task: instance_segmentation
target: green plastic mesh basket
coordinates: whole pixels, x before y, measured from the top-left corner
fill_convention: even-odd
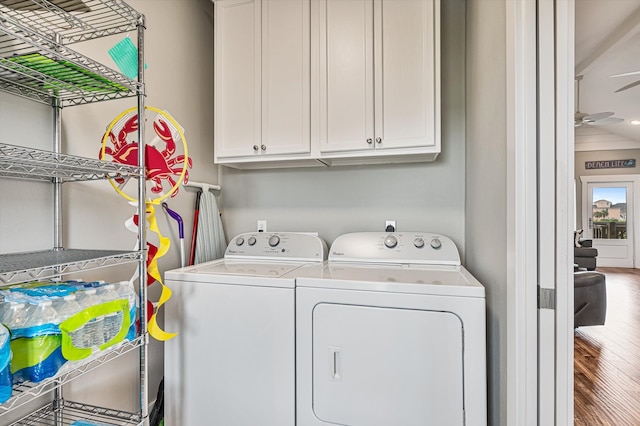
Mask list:
[[[130,79],[135,79],[138,75],[138,50],[129,37],[125,37],[125,38],[112,47],[108,52],[122,73]]]

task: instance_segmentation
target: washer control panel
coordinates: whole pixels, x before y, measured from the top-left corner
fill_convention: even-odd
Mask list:
[[[361,262],[407,264],[460,265],[460,259],[459,252],[455,244],[451,239],[444,235],[425,232],[402,232],[398,233],[378,232],[362,232],[341,235],[332,243],[328,261],[337,262]]]
[[[271,232],[267,233],[259,232],[253,233],[246,233],[238,235],[231,240],[225,252],[225,259],[261,259],[291,261],[316,261],[321,262],[327,259],[327,246],[324,240],[315,234],[282,232],[276,233]]]

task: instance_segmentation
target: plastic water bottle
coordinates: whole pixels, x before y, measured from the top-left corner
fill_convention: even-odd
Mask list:
[[[27,314],[27,309],[25,304],[12,301],[10,302],[5,302],[3,305],[3,310],[1,320],[2,324],[6,325],[11,331],[16,329],[23,328],[26,320]]]
[[[98,317],[90,320],[72,334],[71,338],[74,346],[78,348],[88,348],[101,345],[103,332],[102,333],[103,319],[100,315]],[[96,289],[93,288],[82,291],[76,292],[76,297],[82,311],[90,308],[101,303],[101,299],[96,295]]]
[[[129,310],[131,311],[132,309],[137,307],[138,302],[138,298],[136,293],[133,287],[128,281],[123,281],[115,284],[116,291],[120,299],[121,298],[127,298],[129,302]]]
[[[79,304],[76,300],[75,294],[71,294],[53,299],[53,307],[56,311],[58,316],[58,323],[60,323],[79,312],[81,308]]]
[[[128,299],[129,312],[130,324],[129,331],[126,338],[132,342],[137,337],[138,328],[136,322],[137,318],[136,315],[138,307],[138,296],[134,289],[133,285],[127,281],[123,281],[115,284],[116,290],[120,299]]]
[[[116,312],[105,315],[103,319],[103,336],[102,334],[103,344],[113,339],[120,331],[123,326],[124,319],[123,316],[125,315],[129,316],[129,309],[127,308],[124,313],[122,312]],[[114,301],[121,299],[116,289],[114,284],[107,284],[97,288],[97,294],[101,299],[103,303]]]
[[[11,397],[13,380],[10,368],[11,353],[10,348],[10,335],[8,330],[4,326],[0,324],[0,404],[5,402]]]
[[[41,299],[34,300],[34,304],[27,312],[26,319],[23,326],[25,329],[29,329],[29,335],[26,337],[31,337],[37,335],[47,334],[51,332],[55,333],[57,328],[52,325],[59,323],[57,313],[52,305],[52,300],[50,299],[41,298]]]
[[[106,302],[116,300],[119,298],[114,284],[106,284],[96,288],[96,293],[103,303]]]

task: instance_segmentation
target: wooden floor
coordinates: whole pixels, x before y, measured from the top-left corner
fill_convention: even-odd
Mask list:
[[[607,289],[607,311],[606,324],[602,326],[579,327],[575,332],[574,408],[575,414],[575,425],[584,426],[610,425],[615,426],[640,426],[640,270],[621,268],[597,268],[599,272],[605,273]]]

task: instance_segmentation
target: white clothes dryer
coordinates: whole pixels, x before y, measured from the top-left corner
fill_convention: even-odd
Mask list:
[[[297,426],[335,425],[364,426],[415,425],[486,426],[486,321],[484,288],[460,263],[459,253],[453,241],[442,235],[415,232],[393,233],[351,233],[338,237],[331,246],[328,263],[306,266],[296,271],[296,338]]]
[[[165,330],[178,332],[177,336],[165,343],[165,426],[201,425],[248,426],[293,426],[295,422],[295,278],[294,271],[306,264],[322,264],[327,257],[327,245],[317,235],[296,233],[246,233],[232,239],[222,259],[167,272],[165,276],[166,283],[173,291],[173,296],[165,306]]]

